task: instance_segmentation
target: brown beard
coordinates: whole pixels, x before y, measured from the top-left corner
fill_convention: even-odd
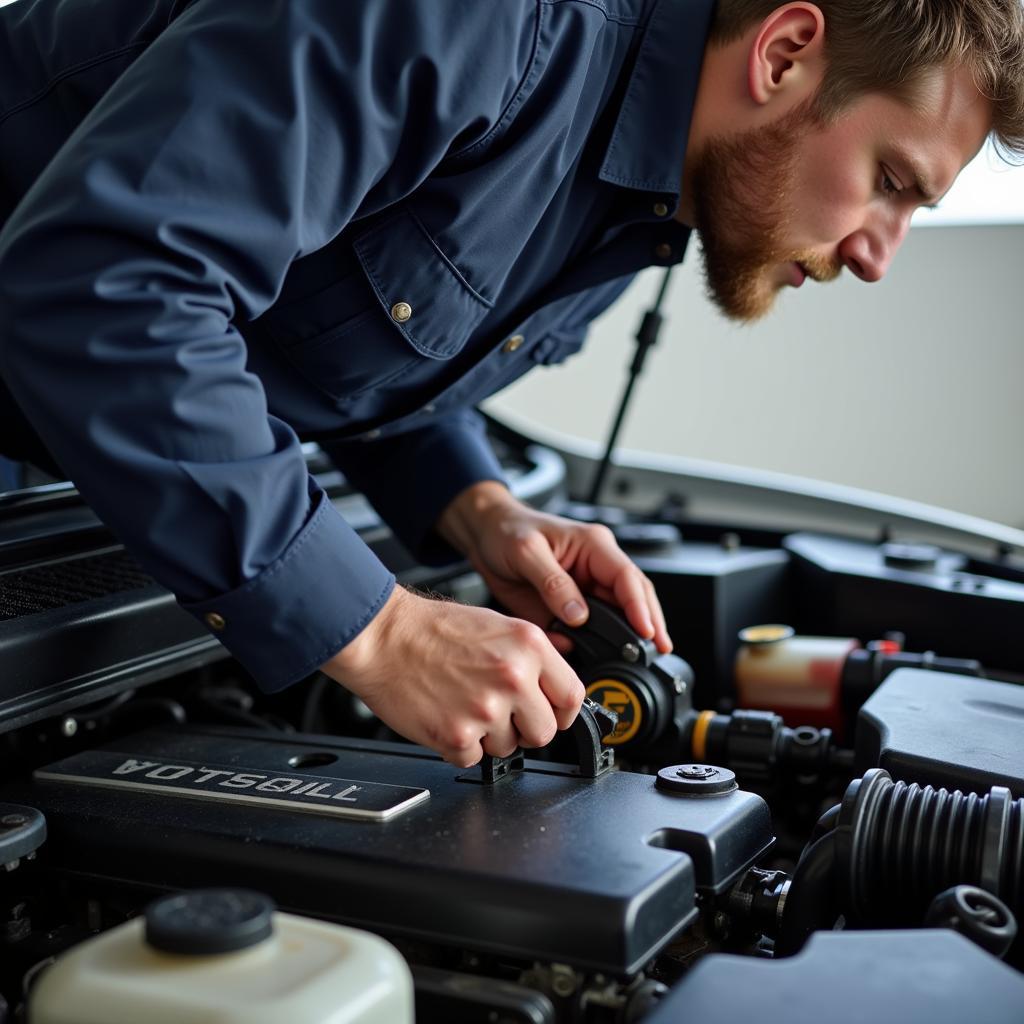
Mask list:
[[[772,279],[780,267],[793,261],[802,265],[808,276],[818,281],[833,281],[842,272],[842,264],[809,251],[795,250],[783,242],[792,220],[799,140],[819,124],[810,105],[803,105],[769,125],[726,137],[718,135],[708,140],[691,174],[697,227],[700,234],[707,294],[728,318],[746,322],[758,320],[772,310],[782,286]]]

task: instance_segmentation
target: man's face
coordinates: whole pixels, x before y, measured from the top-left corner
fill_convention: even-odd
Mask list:
[[[845,267],[866,282],[881,281],[904,238],[916,208],[937,202],[980,148],[991,127],[991,108],[964,69],[938,69],[916,90],[914,106],[884,94],[871,94],[854,103],[835,123],[821,124],[808,104],[791,111],[769,125],[709,140],[692,171],[695,220],[701,239],[709,295],[729,318],[751,322],[770,312],[782,287],[800,287],[808,276],[818,281],[835,280]]]

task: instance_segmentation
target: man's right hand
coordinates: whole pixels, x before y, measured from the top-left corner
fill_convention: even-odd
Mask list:
[[[546,746],[558,730],[570,727],[585,696],[584,686],[538,626],[490,610],[420,597],[397,587],[380,612],[360,634],[320,669],[359,697],[386,724],[411,741],[430,747],[456,766],[469,767],[485,755],[508,756],[519,746],[531,748]]]

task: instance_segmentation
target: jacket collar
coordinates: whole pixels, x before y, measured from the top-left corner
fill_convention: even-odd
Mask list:
[[[599,176],[602,181],[632,189],[659,192],[678,196],[704,52],[715,7],[715,0],[656,0],[644,31],[629,82]]]

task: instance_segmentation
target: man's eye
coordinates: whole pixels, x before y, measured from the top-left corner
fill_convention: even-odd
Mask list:
[[[889,171],[883,165],[882,169],[882,191],[889,196],[895,196],[899,195],[902,189],[898,182],[894,179]]]

